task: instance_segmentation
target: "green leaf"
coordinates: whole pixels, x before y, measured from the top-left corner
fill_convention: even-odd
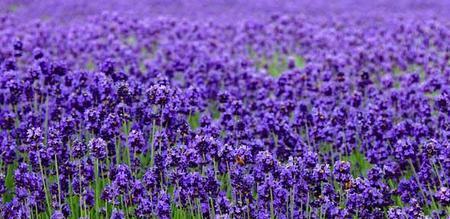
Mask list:
[[[198,112],[194,113],[195,114],[189,116],[188,119],[189,123],[191,128],[195,130],[196,129],[200,126],[200,114]]]
[[[354,177],[363,176],[367,176],[367,172],[372,168],[372,164],[368,161],[364,154],[363,154],[358,150],[353,150],[353,151],[350,156],[346,156],[342,157],[342,159],[350,162],[351,164],[351,170],[352,174]]]
[[[301,56],[295,56],[295,66],[299,68],[303,68],[305,65],[305,61],[303,57]]]
[[[14,171],[16,167],[15,166],[17,165],[13,164],[9,164],[7,167],[7,171],[5,179],[5,185],[7,189],[7,191],[4,195],[3,200],[4,203],[9,202],[12,200],[15,189],[14,182]]]

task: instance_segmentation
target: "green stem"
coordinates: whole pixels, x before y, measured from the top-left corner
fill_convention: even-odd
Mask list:
[[[56,152],[54,156],[55,162],[55,168],[57,180],[58,194],[58,200],[59,206],[59,210],[61,210],[61,203],[62,205],[61,198],[61,190],[59,174],[59,168],[57,158]]]
[[[51,215],[51,207],[50,203],[49,194],[46,183],[46,175],[44,173],[41,159],[40,152],[38,152],[39,165],[41,174],[42,181],[44,188],[45,195],[47,206],[47,210],[46,210],[49,215]]]

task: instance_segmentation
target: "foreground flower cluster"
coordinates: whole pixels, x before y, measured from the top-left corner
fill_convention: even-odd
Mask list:
[[[450,215],[450,25],[448,20],[411,15],[385,18],[381,15],[325,18],[284,15],[273,15],[267,21],[251,20],[228,24],[177,19],[137,19],[111,14],[89,17],[89,23],[56,25],[50,21],[19,22],[9,15],[0,17],[0,171],[1,218],[308,218],[444,218]]]

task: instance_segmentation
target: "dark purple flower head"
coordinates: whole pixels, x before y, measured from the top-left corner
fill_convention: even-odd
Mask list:
[[[126,165],[124,164],[120,164],[115,170],[115,174],[111,176],[114,185],[117,186],[118,189],[124,192],[125,192],[129,189],[131,185],[131,180],[132,182],[133,178],[130,168]]]
[[[409,218],[425,218],[425,216],[422,210],[422,208],[418,200],[416,199],[412,199],[410,202],[410,206],[405,209],[405,211]]]
[[[115,69],[115,64],[116,64],[114,60],[112,59],[106,59],[101,65],[100,70],[104,73],[108,75],[110,75],[114,73]]]
[[[171,218],[170,196],[163,191],[161,191],[161,193],[158,198],[157,207],[156,205],[156,210],[158,217],[163,219],[167,219]]]
[[[424,150],[425,154],[429,157],[431,157],[437,154],[438,146],[439,143],[434,139],[430,139],[429,141],[424,144]]]
[[[6,164],[12,164],[16,158],[17,156],[16,149],[17,151],[16,142],[14,141],[9,141],[5,140],[2,142],[0,142],[0,157],[2,161]]]
[[[153,169],[148,169],[144,175],[143,178],[143,182],[147,189],[151,189],[155,187],[158,183],[159,178],[155,170]]]
[[[129,146],[132,152],[141,153],[144,151],[146,144],[143,133],[141,131],[137,130],[132,130],[129,134],[128,138]]]
[[[450,189],[446,187],[441,187],[435,194],[436,199],[443,205],[446,206],[450,205]]]
[[[259,152],[256,157],[256,161],[259,167],[261,167],[261,170],[264,172],[269,172],[274,170],[278,165],[278,161],[274,158],[273,154],[268,151],[261,151],[263,152]]]
[[[55,210],[51,216],[51,219],[64,219],[66,218],[61,211],[57,210],[56,211]]]
[[[413,159],[416,155],[416,149],[410,141],[400,140],[395,144],[395,156],[398,160],[405,161],[408,159]]]
[[[383,165],[383,170],[385,174],[386,177],[391,178],[398,177],[400,174],[400,167],[398,163],[393,161],[391,162],[389,162]]]
[[[1,213],[2,218],[31,218],[31,213],[29,209],[25,206],[16,198],[13,199],[13,200],[7,203],[6,203],[2,206]]]
[[[85,143],[81,141],[77,140],[76,139],[73,143],[72,148],[72,156],[76,158],[80,158],[84,156],[87,152],[88,149]]]
[[[138,217],[148,217],[153,213],[154,205],[147,196],[142,198],[140,198],[139,202],[135,210],[135,215]]]
[[[10,130],[14,128],[16,116],[14,113],[6,111],[7,112],[1,112],[0,125],[1,128],[4,129]]]
[[[346,161],[337,161],[334,166],[333,174],[335,178],[338,182],[348,182],[352,177],[350,172],[351,168],[351,166],[350,162]]]
[[[125,217],[124,212],[122,210],[114,209],[111,215],[110,219],[124,219]]]
[[[127,104],[130,104],[132,100],[132,91],[131,91],[128,83],[126,82],[119,82],[117,86],[117,93],[119,100]]]
[[[115,204],[113,205],[119,204],[119,194],[120,196],[119,189],[114,185],[107,185],[103,190],[101,194],[101,199],[109,203]]]
[[[26,142],[29,143],[37,143],[42,140],[43,136],[43,135],[42,131],[40,127],[35,128],[34,126],[26,131]]]
[[[383,179],[384,175],[383,170],[377,166],[376,166],[369,170],[369,172],[367,174],[368,179],[374,182],[376,182],[381,179]]]
[[[35,48],[33,51],[33,58],[37,60],[38,60],[44,57],[44,52],[43,50],[39,48]]]
[[[328,164],[317,164],[316,167],[315,166],[313,170],[312,177],[313,181],[309,183],[311,183],[315,184],[321,182],[326,182],[329,178],[331,174],[330,167]],[[341,174],[338,176],[347,177],[347,175],[346,175]]]
[[[107,156],[107,143],[101,138],[96,138],[89,141],[89,148],[91,152],[92,155],[96,158],[102,160]]]
[[[450,95],[440,95],[442,96],[438,96],[435,101],[435,105],[437,109],[444,113],[448,113],[449,111],[449,109]]]
[[[85,124],[87,129],[94,132],[94,133],[98,133],[100,128],[100,116],[98,110],[98,109],[93,108],[89,108],[85,110],[84,114],[84,118]]]
[[[392,207],[394,208],[389,208],[388,213],[388,218],[391,219],[399,219],[408,218],[407,215],[403,209],[399,207]]]
[[[0,194],[2,195],[6,192],[5,177],[5,176],[2,172],[0,175]]]
[[[217,211],[222,213],[223,214],[228,214],[230,211],[231,206],[230,202],[226,196],[226,194],[224,192],[220,192],[218,197],[215,201],[215,209],[217,209]]]
[[[318,162],[318,155],[315,153],[311,151],[307,151],[304,155],[302,159],[302,160],[298,161],[305,164],[307,168],[314,168]]]
[[[95,203],[95,194],[93,190],[94,189],[88,188],[86,188],[83,194],[83,200],[86,204],[89,207],[93,207]]]
[[[164,85],[153,85],[146,91],[147,99],[147,100],[150,104],[163,105],[167,104],[170,99],[170,96],[172,92],[170,88],[168,86]]]

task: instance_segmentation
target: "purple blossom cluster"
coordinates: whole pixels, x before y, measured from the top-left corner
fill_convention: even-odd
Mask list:
[[[25,22],[13,13],[0,14],[0,193],[0,218],[259,218],[450,218],[450,21],[445,17],[435,17],[415,12],[389,15],[377,12],[364,15],[334,14],[328,17],[273,13],[265,19],[243,19],[237,22],[204,21],[195,19],[134,17],[107,12],[66,23],[41,19]]]

